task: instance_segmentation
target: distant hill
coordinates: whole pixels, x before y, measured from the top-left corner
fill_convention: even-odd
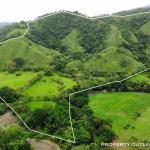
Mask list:
[[[0,22],[0,29],[7,26],[13,24],[10,22]]]
[[[113,14],[116,15],[123,15],[124,16],[125,15],[129,15],[139,13],[146,12],[150,11],[150,6],[144,6],[146,7],[141,7],[129,10],[121,11]]]

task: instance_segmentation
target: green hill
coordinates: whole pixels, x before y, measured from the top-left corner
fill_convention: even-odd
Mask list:
[[[19,40],[14,40],[0,46],[0,63],[1,69],[6,69],[14,64],[13,60],[17,58],[22,58],[25,62],[24,67],[40,67],[38,68],[51,67],[60,71],[65,71],[69,64],[74,61],[79,60],[81,64],[79,65],[84,67],[82,71],[86,71],[93,72],[91,71],[104,72],[122,72],[129,73],[135,72],[146,67],[150,65],[150,58],[147,50],[150,45],[150,37],[148,29],[149,29],[149,21],[150,15],[148,14],[123,18],[118,18],[112,17],[99,20],[91,20],[77,16],[72,15],[64,12],[56,15],[50,16],[40,20],[30,23],[30,29],[26,37]],[[6,27],[0,30],[0,42],[11,37],[15,37],[21,34],[25,31],[26,27],[24,22],[23,22]]]
[[[51,60],[54,56],[60,55],[59,52],[56,51],[51,49],[46,48],[33,42],[26,38],[21,38],[21,39],[10,41],[1,45],[0,46],[0,69],[4,69],[8,67],[14,67],[15,63],[14,61],[16,58],[20,58],[24,60],[24,67],[30,67],[28,68],[37,67],[44,68],[48,67]]]
[[[135,56],[129,51],[125,49],[121,49],[114,47],[110,47],[95,55],[85,63],[85,68],[87,71],[94,72],[125,72],[129,73],[129,74],[138,70],[141,70],[145,68],[145,66],[141,63],[137,61]]]

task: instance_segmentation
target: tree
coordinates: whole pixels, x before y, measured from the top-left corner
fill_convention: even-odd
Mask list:
[[[71,104],[77,107],[81,108],[85,105],[88,104],[89,100],[89,99],[86,93],[80,93],[76,95],[74,95],[71,99]]]
[[[0,147],[4,150],[31,150],[30,144],[28,143],[26,139],[27,139],[27,135],[25,131],[21,131],[23,130],[19,128],[13,128],[6,130],[2,132],[0,132]]]
[[[22,59],[24,58],[16,58],[12,61],[15,63],[15,67],[18,69],[22,67],[25,63],[26,62]]]
[[[13,89],[6,86],[6,87],[1,88],[0,91],[0,95],[6,102],[11,103],[17,100],[18,98],[19,100],[20,95]]]
[[[30,117],[26,119],[27,124],[32,128],[39,128],[44,127],[46,118],[48,114],[48,113],[47,109],[36,109],[32,112],[31,116],[28,116]]]
[[[53,75],[53,73],[51,69],[49,68],[48,68],[44,70],[44,74],[45,76],[49,76]]]

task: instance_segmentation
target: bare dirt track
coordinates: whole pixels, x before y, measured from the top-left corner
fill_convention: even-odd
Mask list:
[[[17,121],[15,117],[13,116],[11,112],[9,112],[5,113],[5,114],[0,116],[0,129],[7,129],[5,128],[16,126],[16,121]]]
[[[61,150],[59,146],[56,144],[50,141],[46,140],[42,140],[38,141],[34,139],[27,139],[27,140],[31,145],[31,147],[35,150]]]

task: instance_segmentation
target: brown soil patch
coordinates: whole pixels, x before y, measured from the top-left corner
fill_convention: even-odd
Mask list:
[[[9,112],[5,113],[5,114],[0,116],[0,129],[2,129],[2,130],[7,128],[10,127],[16,126],[17,119],[13,116],[11,112]]]
[[[32,148],[35,150],[61,150],[59,146],[57,144],[47,140],[42,140],[38,141],[34,139],[27,139],[29,143],[30,143]]]

